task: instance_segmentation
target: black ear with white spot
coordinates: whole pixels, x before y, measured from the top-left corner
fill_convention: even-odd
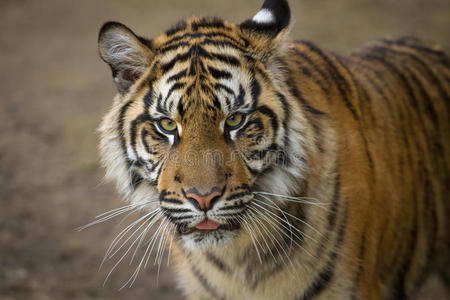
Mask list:
[[[150,64],[153,57],[153,53],[150,48],[150,41],[137,36],[131,30],[121,23],[113,22],[108,22],[103,25],[99,32],[98,45],[100,56],[111,68],[115,82],[118,88],[119,92],[123,94],[127,92],[132,84],[143,74],[145,70]]]
[[[288,27],[290,20],[290,9],[287,0],[265,0],[261,9],[253,18],[246,21],[240,24],[240,27],[245,30],[249,30],[267,35],[274,37],[278,35],[282,31]]]

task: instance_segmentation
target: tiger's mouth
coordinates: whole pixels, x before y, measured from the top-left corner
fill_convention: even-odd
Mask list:
[[[188,225],[186,224],[182,224],[177,228],[180,235],[187,235],[196,232],[200,232],[204,234],[207,234],[211,232],[214,232],[222,230],[227,231],[232,231],[240,229],[240,224],[237,222],[230,222],[226,224],[220,224],[214,221],[207,218],[204,219],[204,220],[193,227],[186,226]]]

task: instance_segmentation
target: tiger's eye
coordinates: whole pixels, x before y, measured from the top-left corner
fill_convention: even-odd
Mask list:
[[[227,118],[225,122],[228,127],[234,128],[238,127],[242,123],[244,119],[243,114],[237,113],[236,113]]]
[[[166,118],[162,119],[159,122],[161,128],[166,131],[171,132],[175,131],[177,129],[177,125],[176,122],[170,119]]]

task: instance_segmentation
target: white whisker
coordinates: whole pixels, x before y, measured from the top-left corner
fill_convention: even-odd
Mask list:
[[[241,220],[247,228],[247,232],[248,232],[252,242],[254,246],[259,260],[262,265],[262,261],[260,253],[256,244],[256,239],[254,235],[254,233],[251,227],[245,218],[242,218]]]
[[[285,254],[287,258],[289,258],[284,248],[279,241],[273,234],[270,230],[267,229],[264,223],[260,222],[259,222],[264,231],[271,237],[272,243],[277,251],[279,256],[282,260],[285,265],[286,265],[286,263],[277,246],[278,245],[284,253]],[[250,208],[251,209],[252,209],[251,213],[255,218],[257,221],[259,218],[259,216],[262,216],[266,222],[268,222],[273,228],[275,224],[271,223],[265,216],[264,214],[255,214],[259,212]],[[281,237],[279,230],[275,230],[276,233]],[[277,245],[274,244],[276,243]]]
[[[138,274],[141,269],[143,262],[146,256],[151,245],[151,243],[148,243],[148,245],[146,249],[144,254],[135,270],[131,276],[128,280],[119,290],[121,290],[130,283],[130,287],[132,286],[136,279]],[[159,210],[159,219],[163,220],[162,217],[164,215],[162,215]],[[159,229],[163,223],[164,222],[161,222],[158,228]],[[154,223],[155,224],[154,222],[152,225],[152,227]],[[133,242],[134,243],[137,241]],[[128,249],[127,252],[129,251]]]
[[[313,200],[317,201],[317,199],[316,198],[308,197],[298,197],[283,195],[260,191],[255,191],[257,192],[253,192],[253,194],[258,195],[262,195],[273,196],[283,198],[283,201],[299,203],[304,204],[308,204],[316,206],[323,209],[328,210],[325,206],[329,205],[328,203],[307,201],[309,200]]]
[[[252,203],[262,209],[274,217],[289,225],[300,234],[303,236],[313,240],[314,241],[318,243],[319,242],[311,237],[290,224],[290,222],[287,222],[283,219],[271,211],[261,206],[256,203]],[[316,257],[308,251],[305,247],[303,247],[296,242],[294,240],[294,243],[305,251],[313,257]],[[264,202],[254,199],[255,200],[261,202],[259,203],[264,203]],[[295,233],[294,235],[299,239],[300,239]],[[304,239],[303,239],[303,240],[307,241]]]
[[[105,256],[102,262],[103,263],[107,259],[109,259],[113,257],[131,238],[138,230],[144,226],[147,221],[155,220],[154,219],[154,218],[158,212],[159,211],[153,211],[146,214],[135,221],[129,225],[117,235],[117,237],[113,240],[111,244],[108,248],[105,254]],[[122,244],[119,248],[114,251],[114,250],[116,246],[122,239],[131,229],[142,221],[144,221]],[[112,255],[111,253],[113,250],[114,252]]]
[[[285,214],[297,220],[307,226],[321,236],[323,236],[323,234],[308,223],[305,221],[285,211]],[[259,200],[260,202],[261,203],[273,208],[277,209],[277,208],[263,201]],[[273,202],[274,201],[269,198],[262,195],[261,195],[263,198],[273,203]],[[309,238],[316,242],[318,242],[318,241],[310,237]]]

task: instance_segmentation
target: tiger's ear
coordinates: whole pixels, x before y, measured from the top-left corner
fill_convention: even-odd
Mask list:
[[[131,30],[121,23],[113,22],[106,22],[99,31],[98,46],[99,52],[101,57],[111,68],[115,82],[120,93],[123,94],[127,92],[132,84],[143,74],[145,70],[150,64],[154,55],[150,47],[151,42],[134,34]]]
[[[254,51],[262,56],[262,58],[269,55],[278,49],[281,43],[284,39],[289,30],[290,19],[290,9],[287,0],[265,0],[262,7],[253,18],[245,21],[239,25],[244,34],[246,34],[250,39],[250,44]]]

